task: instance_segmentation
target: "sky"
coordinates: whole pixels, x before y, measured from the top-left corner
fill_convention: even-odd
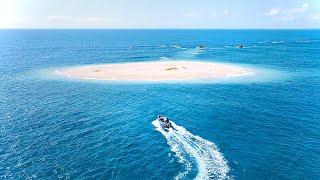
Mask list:
[[[127,28],[165,28],[208,29],[289,29],[320,28],[320,0],[0,0],[0,28],[8,29],[9,28]]]

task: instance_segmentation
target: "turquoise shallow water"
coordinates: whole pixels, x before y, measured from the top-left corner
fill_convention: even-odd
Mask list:
[[[111,179],[191,179],[197,177],[248,179],[316,179],[320,177],[320,122],[320,72],[320,30],[315,30],[0,30],[0,177],[18,179],[32,178]],[[272,74],[270,78],[247,81],[208,83],[103,83],[53,78],[39,72],[60,67],[92,64],[185,59],[192,60],[242,64],[282,73]],[[166,114],[180,129],[179,133],[163,133],[152,123],[156,115],[161,113]],[[195,47],[203,43],[206,48],[201,51]],[[233,45],[243,43],[245,48],[239,49]]]

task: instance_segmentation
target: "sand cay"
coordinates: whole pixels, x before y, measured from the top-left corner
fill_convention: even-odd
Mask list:
[[[207,62],[193,61],[153,61],[151,62],[128,63],[95,65],[76,67],[68,68],[57,70],[56,69],[55,73],[73,78],[84,79],[100,80],[113,81],[173,81],[196,80],[211,80],[229,78],[237,77],[242,76],[251,76],[255,74],[253,69],[243,67],[235,65],[220,63]]]

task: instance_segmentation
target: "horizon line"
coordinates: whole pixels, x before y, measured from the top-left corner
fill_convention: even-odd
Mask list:
[[[0,28],[0,30],[320,30],[320,26],[319,28],[106,28],[100,27],[102,28],[96,27],[77,27],[73,28],[67,27],[36,27],[34,28]]]

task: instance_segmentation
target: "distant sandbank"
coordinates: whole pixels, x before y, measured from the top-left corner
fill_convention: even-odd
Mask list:
[[[65,68],[54,71],[57,74],[73,78],[90,80],[121,81],[173,81],[196,80],[213,80],[217,79],[238,77],[245,76],[253,76],[255,73],[253,69],[230,64],[195,61],[153,61],[149,62],[124,63],[116,64],[107,64],[83,66],[77,67]]]

